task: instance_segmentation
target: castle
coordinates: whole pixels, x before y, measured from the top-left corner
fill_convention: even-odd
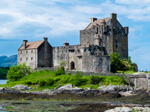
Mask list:
[[[117,14],[113,13],[112,12],[111,17],[97,20],[97,18],[90,18],[90,22],[84,30],[80,30],[80,45],[71,45],[66,41],[65,41],[63,46],[55,47],[53,47],[48,43],[47,38],[42,38],[44,39],[40,41],[28,42],[27,40],[23,40],[23,44],[21,46],[18,50],[18,63],[22,63],[26,62],[26,65],[30,65],[32,68],[45,67],[54,67],[59,66],[59,63],[64,59],[67,63],[65,67],[65,68],[71,70],[76,69],[85,72],[110,72],[110,54],[115,52],[120,54],[121,58],[128,58],[128,27],[123,27],[119,22],[117,19]]]

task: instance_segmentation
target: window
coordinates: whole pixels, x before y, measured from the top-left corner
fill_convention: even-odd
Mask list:
[[[31,60],[33,60],[33,57],[31,57]]]
[[[26,51],[26,54],[28,54],[28,51]]]
[[[33,50],[31,50],[31,53],[33,53]]]
[[[77,50],[77,53],[80,53],[80,50]]]
[[[22,51],[19,52],[22,54]]]
[[[26,62],[28,59],[29,58],[26,58]]]
[[[118,41],[116,41],[116,48],[118,48]]]
[[[20,58],[20,61],[22,61],[22,58]]]
[[[98,34],[98,26],[96,29],[96,34]]]

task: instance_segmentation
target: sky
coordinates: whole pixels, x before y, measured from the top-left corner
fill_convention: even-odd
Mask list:
[[[84,29],[90,22],[90,18],[95,17],[99,19],[110,17],[110,13],[117,13],[117,18],[122,25],[123,26],[129,26],[128,44],[129,42],[129,55],[132,61],[138,64],[138,68],[145,70],[150,70],[150,10],[150,0],[131,0],[115,0],[1,0],[0,3],[0,56],[6,55],[7,56],[17,54],[17,50],[23,42],[23,40],[34,41],[42,40],[44,36],[47,37],[49,42],[53,47],[58,46],[62,46],[66,39],[70,45],[74,45],[79,44],[79,31]]]

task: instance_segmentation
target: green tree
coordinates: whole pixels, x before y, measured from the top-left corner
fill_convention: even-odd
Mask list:
[[[59,65],[56,71],[55,72],[55,76],[62,75],[60,74],[65,74],[64,67],[65,67],[67,62],[63,60],[62,60]]]
[[[117,53],[112,53],[111,55],[110,53],[111,66],[111,72],[115,73],[117,70],[122,70],[120,69],[124,68],[124,63],[123,65],[121,58],[120,60],[120,55]]]
[[[63,60],[60,62],[60,68],[64,67],[63,68],[66,66],[67,62]]]
[[[29,74],[33,71],[30,66],[26,66],[26,65],[24,62],[23,64],[15,65],[11,67],[10,68],[8,71],[7,75],[7,79],[10,81],[16,81],[25,76],[28,74]]]

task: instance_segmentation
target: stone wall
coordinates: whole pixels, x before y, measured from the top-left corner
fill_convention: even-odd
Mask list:
[[[122,76],[126,78],[130,83],[130,84],[134,86],[135,89],[146,89],[150,90],[150,79],[148,79],[150,76],[150,74],[140,74],[136,75],[130,74],[125,74],[111,73],[101,73],[87,72],[83,72],[85,76],[95,75],[104,76],[118,76],[122,77]],[[75,71],[70,70],[66,70],[65,73],[66,74],[71,73],[72,75],[76,75],[74,74],[78,71],[74,70]]]
[[[38,49],[38,67],[52,67],[52,47],[51,46],[47,41],[46,39],[42,44],[42,46],[41,44],[39,48]]]
[[[26,63],[27,66],[31,66],[31,68],[36,68],[37,66],[37,59],[38,61],[37,56],[37,51],[38,53],[37,49],[26,49],[18,51],[18,64]]]
[[[33,69],[36,71],[45,71],[46,70],[50,71],[54,71],[58,68],[56,67],[41,67]]]

